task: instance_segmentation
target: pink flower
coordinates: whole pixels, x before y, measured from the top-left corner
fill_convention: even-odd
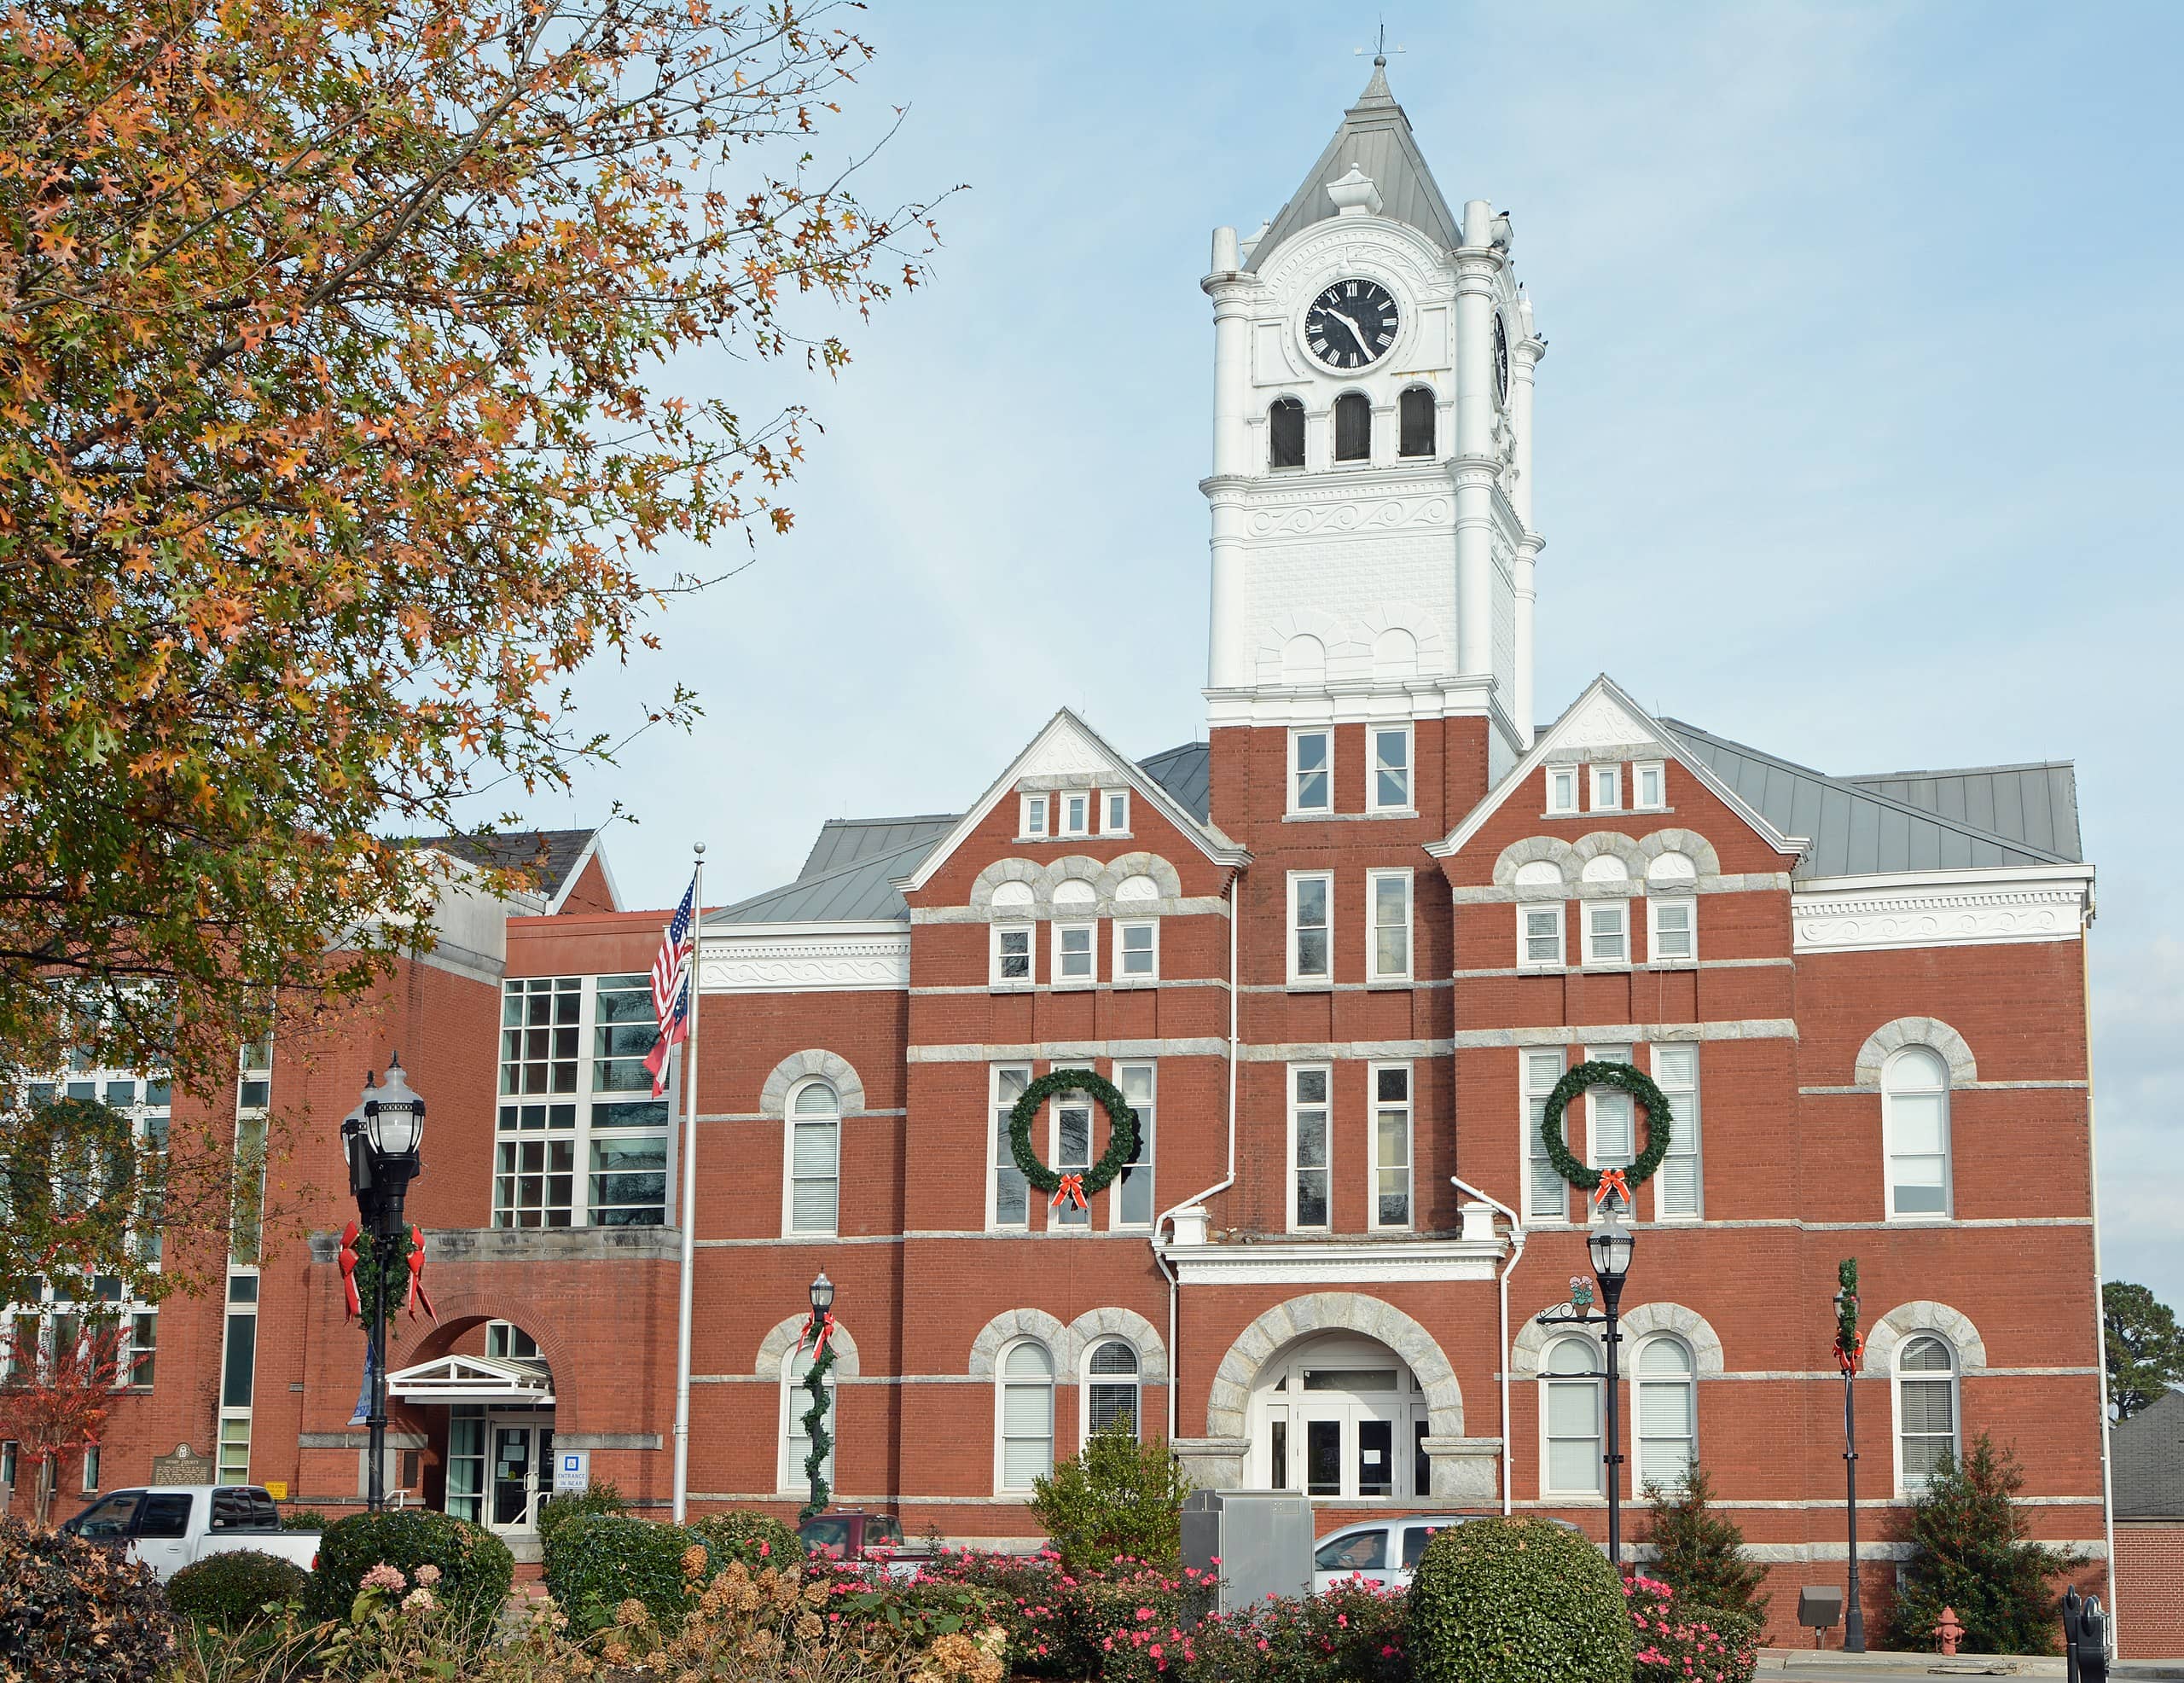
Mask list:
[[[429,1610],[436,1605],[436,1601],[430,1588],[421,1587],[411,1591],[400,1605],[405,1612],[421,1612]]]
[[[400,1592],[408,1587],[406,1579],[399,1569],[383,1562],[375,1564],[364,1573],[360,1581],[360,1587],[384,1589],[392,1592]]]
[[[436,1584],[440,1579],[442,1575],[439,1567],[431,1563],[426,1563],[416,1569],[415,1576],[415,1582],[422,1587]]]
[[[762,1558],[770,1555],[770,1543],[762,1540],[759,1547],[758,1552]]]

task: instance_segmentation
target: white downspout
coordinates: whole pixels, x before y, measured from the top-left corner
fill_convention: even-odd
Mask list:
[[[1501,1367],[1499,1390],[1502,1457],[1502,1514],[1506,1518],[1513,1513],[1513,1448],[1510,1436],[1511,1404],[1511,1371],[1513,1366],[1510,1327],[1509,1279],[1522,1259],[1527,1235],[1515,1211],[1485,1192],[1452,1175],[1451,1184],[1491,1206],[1508,1219],[1512,1251],[1500,1274],[1499,1290]]]
[[[1172,1446],[1178,1425],[1179,1365],[1177,1338],[1179,1279],[1163,1251],[1160,1234],[1176,1214],[1230,1187],[1235,1178],[1237,1063],[1239,1043],[1238,942],[1242,873],[1240,869],[1232,879],[1228,890],[1230,930],[1228,963],[1229,1010],[1227,1108],[1227,1148],[1225,1173],[1222,1180],[1161,1212],[1154,1222],[1151,1243],[1155,1262],[1169,1283],[1167,1436]]]

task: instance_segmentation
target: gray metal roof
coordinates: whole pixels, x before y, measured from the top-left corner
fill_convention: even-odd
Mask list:
[[[1210,743],[1195,740],[1153,756],[1139,763],[1140,768],[1201,824],[1210,821]]]
[[[807,880],[876,854],[897,852],[921,840],[931,843],[944,835],[958,820],[960,815],[929,814],[868,819],[837,819],[826,821],[799,873],[798,881]]]
[[[594,828],[520,830],[477,834],[446,834],[410,839],[408,844],[436,849],[470,862],[494,868],[520,870],[531,874],[537,892],[551,902],[565,884],[572,869],[597,832]]]
[[[1860,777],[1834,777],[1664,717],[1658,722],[1740,796],[1786,834],[1810,839],[1811,845],[1795,869],[1799,878],[1920,870],[2081,862],[2073,770],[2068,763],[1987,767]]]
[[[1322,154],[1258,241],[1245,267],[1252,271],[1292,235],[1338,212],[1326,189],[1356,165],[1374,183],[1382,200],[1381,215],[1419,229],[1446,250],[1461,244],[1461,223],[1443,197],[1416,143],[1403,110],[1393,98],[1379,60],[1357,104],[1350,108]]]
[[[2184,1519],[2184,1393],[2172,1390],[2135,1415],[2112,1426],[2111,1442],[2113,1512],[2117,1519]]]

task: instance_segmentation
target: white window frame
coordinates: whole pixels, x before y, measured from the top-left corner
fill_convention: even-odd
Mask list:
[[[1622,766],[1620,763],[1592,765],[1588,768],[1589,810],[1594,812],[1618,812],[1625,810],[1622,804]]]
[[[995,1232],[1029,1232],[1032,1189],[1026,1183],[1024,1201],[1025,1212],[1021,1220],[1004,1222],[999,1218],[999,1176],[1005,1172],[1020,1176],[1008,1144],[1005,1114],[1033,1078],[1033,1065],[1020,1062],[1004,1062],[989,1065],[988,1114],[992,1119],[988,1165],[985,1175],[985,1229]],[[1004,1100],[1003,1086],[1009,1075],[1020,1076],[1021,1081]]]
[[[1935,1332],[1920,1331],[1902,1338],[1891,1361],[1891,1435],[1896,1494],[1902,1498],[1914,1497],[1926,1490],[1927,1480],[1911,1481],[1905,1472],[1902,1389],[1905,1384],[1947,1384],[1950,1406],[1950,1451],[1960,1463],[1963,1436],[1961,1382],[1963,1368],[1962,1355],[1951,1341]],[[1914,1344],[1931,1340],[1947,1355],[1949,1364],[1946,1377],[1927,1371],[1907,1376],[1901,1363]]]
[[[1578,796],[1582,769],[1577,764],[1550,764],[1544,769],[1544,813],[1549,816],[1577,815],[1580,811]]]
[[[1086,1173],[1101,1155],[1096,1139],[1098,1120],[1104,1113],[1089,1094],[1076,1094],[1078,1103],[1068,1103],[1072,1094],[1056,1092],[1045,1104],[1048,1138],[1045,1161],[1058,1173]],[[1044,1229],[1048,1233],[1090,1233],[1094,1227],[1089,1199],[1087,1209],[1078,1210],[1073,1201],[1048,1204]],[[1086,1144],[1084,1162],[1065,1162],[1060,1144],[1061,1111],[1066,1107],[1084,1110],[1086,1119]],[[1089,1067],[1081,1064],[1064,1064],[1058,1067]]]
[[[1652,1045],[1647,1049],[1653,1077],[1671,1105],[1673,1115],[1670,1150],[1663,1170],[1676,1158],[1693,1158],[1693,1207],[1687,1210],[1669,1210],[1667,1174],[1657,1173],[1651,1181],[1654,1190],[1654,1220],[1668,1223],[1702,1221],[1705,1209],[1702,1082],[1705,1059],[1697,1043],[1680,1043],[1668,1047]],[[1688,1056],[1692,1077],[1687,1087],[1664,1069],[1664,1053],[1675,1059]]]
[[[1647,900],[1647,965],[1652,967],[1689,967],[1697,965],[1699,955],[1696,895],[1648,895]],[[1661,952],[1660,918],[1663,911],[1674,907],[1687,911],[1689,953],[1680,955],[1664,955]]]
[[[1541,972],[1559,971],[1567,967],[1566,903],[1559,900],[1551,902],[1519,902],[1517,907],[1517,943],[1516,962],[1519,969]],[[1551,914],[1554,923],[1555,954],[1551,960],[1535,959],[1529,953],[1529,917],[1543,914]]]
[[[1299,816],[1327,816],[1336,810],[1333,797],[1335,781],[1334,729],[1330,726],[1293,728],[1289,732],[1287,768],[1287,814]],[[1324,765],[1310,772],[1300,770],[1298,763],[1299,745],[1307,737],[1318,737],[1325,742]],[[1306,775],[1321,776],[1324,798],[1318,804],[1305,806],[1299,803],[1300,784]]]
[[[1883,1128],[1884,1209],[1888,1220],[1913,1224],[1943,1222],[1954,1219],[1953,1084],[1946,1058],[1936,1048],[1924,1044],[1900,1048],[1883,1066],[1880,1082]],[[1936,1211],[1901,1211],[1896,1207],[1896,1178],[1893,1165],[1899,1153],[1896,1147],[1896,1099],[1900,1096],[1923,1096],[1937,1094],[1940,1100],[1940,1154],[1942,1161],[1942,1210]],[[1939,1087],[1898,1088],[1895,1074],[1906,1063],[1905,1053],[1921,1052],[1941,1066]]]
[[[1519,1169],[1526,1224],[1569,1225],[1570,1184],[1554,1169],[1538,1132],[1546,1100],[1568,1068],[1566,1048],[1526,1048],[1519,1050],[1520,1125]],[[1558,1193],[1555,1203],[1548,1204],[1541,1190],[1550,1176]],[[1568,1117],[1565,1110],[1565,1136],[1567,1144]],[[1538,1165],[1545,1165],[1544,1175],[1536,1173]]]
[[[1026,792],[1019,797],[1019,821],[1018,841],[1043,841],[1052,839],[1048,825],[1050,812],[1048,794]]]
[[[1049,925],[1050,942],[1049,959],[1051,986],[1057,990],[1081,990],[1098,986],[1097,960],[1099,948],[1097,922],[1089,920],[1056,920]],[[1085,973],[1078,977],[1066,974],[1065,969],[1065,934],[1083,937]]]
[[[811,1402],[802,1376],[796,1370],[799,1350],[793,1348],[781,1356],[780,1389],[781,1402],[781,1425],[777,1436],[777,1493],[783,1494],[806,1494],[810,1487],[802,1457],[795,1451],[797,1428]],[[828,1396],[828,1420],[838,1421],[839,1389],[834,1373],[830,1371],[822,1382]],[[830,1487],[834,1483],[839,1433],[834,1430],[823,1474]]]
[[[784,1100],[781,1234],[786,1239],[827,1238],[839,1234],[842,1123],[839,1088],[822,1077],[811,1077],[796,1082]],[[799,1227],[795,1225],[796,1162],[796,1137],[800,1128],[816,1128],[823,1123],[831,1124],[834,1139],[834,1173],[831,1178],[835,1191],[834,1219],[823,1227]],[[823,1088],[835,1100],[831,1114],[799,1113],[798,1102],[804,1093]]]
[[[1416,1072],[1409,1060],[1368,1064],[1368,1227],[1380,1232],[1410,1231],[1417,1226],[1416,1129]],[[1403,1177],[1407,1216],[1400,1222],[1385,1222],[1380,1218],[1381,1175],[1398,1169]],[[1404,1120],[1403,1154],[1400,1164],[1383,1160],[1380,1125],[1382,1111],[1401,1111]],[[1383,1099],[1380,1089],[1382,1072],[1401,1072],[1404,1078],[1404,1097],[1399,1101]]]
[[[1141,1442],[1145,1439],[1144,1400],[1146,1390],[1143,1353],[1127,1338],[1112,1335],[1093,1338],[1084,1349],[1079,1372],[1078,1422],[1080,1450],[1094,1434],[1092,1395],[1095,1385],[1119,1388],[1123,1383],[1119,1375],[1094,1375],[1091,1364],[1097,1352],[1111,1346],[1128,1350],[1135,1364],[1135,1376],[1129,1383],[1134,1397],[1131,1411],[1134,1434]]]
[[[1584,968],[1631,968],[1629,900],[1602,898],[1580,901]],[[1620,955],[1603,957],[1596,949],[1595,913],[1612,909],[1618,919],[1617,936],[1623,948]]]
[[[1111,984],[1118,988],[1152,986],[1159,981],[1159,918],[1116,918],[1113,921],[1112,949],[1111,961]],[[1125,931],[1148,931],[1150,945],[1150,970],[1143,973],[1132,973],[1126,970]]]
[[[1112,1061],[1108,1076],[1140,1114],[1140,1135],[1137,1158],[1119,1173],[1107,1196],[1108,1227],[1111,1231],[1141,1232],[1148,1230],[1159,1212],[1157,1199],[1157,1153],[1159,1093],[1159,1071],[1155,1059],[1133,1059]],[[1124,1218],[1124,1195],[1126,1182],[1141,1169],[1147,1177],[1147,1220],[1140,1222]],[[1142,1104],[1130,1095],[1124,1067],[1145,1071],[1147,1095]]]
[[[1292,987],[1326,988],[1333,985],[1334,926],[1334,873],[1329,870],[1292,871],[1287,877],[1287,981]],[[1306,974],[1299,966],[1300,929],[1298,914],[1300,885],[1311,882],[1321,883],[1326,888],[1326,920],[1316,927],[1323,931],[1327,943],[1326,966],[1324,971]]]
[[[1597,1342],[1580,1333],[1567,1333],[1550,1340],[1540,1353],[1537,1378],[1538,1454],[1538,1491],[1542,1500],[1557,1499],[1577,1503],[1605,1502],[1606,1467],[1601,1457],[1605,1439],[1605,1393],[1604,1361]],[[1566,1489],[1551,1483],[1553,1468],[1550,1390],[1553,1386],[1586,1386],[1591,1390],[1593,1429],[1588,1441],[1594,1447],[1590,1484]],[[1557,1374],[1549,1370],[1555,1349],[1565,1343],[1585,1348],[1591,1358],[1589,1375]]]
[[[1631,768],[1631,810],[1655,811],[1666,810],[1664,762],[1655,760],[1634,762]],[[1654,789],[1651,799],[1647,797],[1646,786],[1649,777],[1653,781]]]
[[[1630,1114],[1629,1139],[1632,1163],[1639,1153],[1635,1098],[1618,1089],[1594,1087],[1584,1094],[1585,1141],[1579,1158],[1591,1169],[1602,1168],[1597,1151],[1599,1129],[1598,1115],[1602,1104],[1628,1106]],[[1585,1047],[1584,1061],[1623,1062],[1636,1068],[1637,1048],[1627,1042]],[[1601,1220],[1601,1206],[1587,1198],[1588,1224]],[[1638,1220],[1635,1194],[1630,1207],[1623,1211],[1624,1220]],[[1568,1110],[1565,1111],[1565,1133],[1567,1144]]]
[[[1125,837],[1130,833],[1130,792],[1127,790],[1103,790],[1099,792],[1101,819],[1101,834]]]
[[[1007,1481],[1006,1446],[1008,1440],[1006,1398],[1010,1384],[1026,1385],[1031,1382],[1020,1379],[1011,1382],[1008,1370],[1009,1359],[1018,1349],[1028,1345],[1040,1349],[1048,1361],[1046,1437],[1048,1472],[1054,1465],[1055,1432],[1054,1395],[1060,1380],[1059,1366],[1050,1348],[1035,1338],[1019,1338],[1004,1345],[996,1356],[994,1370],[994,1436],[993,1460],[994,1486],[996,1495],[1023,1495],[1031,1494],[1032,1485],[1011,1486]]]
[[[1634,1343],[1629,1372],[1631,1442],[1629,1494],[1635,1499],[1647,1485],[1646,1443],[1686,1442],[1690,1448],[1683,1477],[1663,1489],[1679,1494],[1687,1485],[1690,1467],[1699,1465],[1699,1444],[1696,1354],[1687,1339],[1666,1332],[1647,1335]],[[1648,1434],[1645,1428],[1645,1392],[1649,1389],[1673,1388],[1682,1391],[1687,1425],[1685,1433],[1667,1437]],[[1680,1350],[1685,1363],[1684,1371],[1675,1376],[1647,1376],[1642,1366],[1647,1351],[1658,1344]]]
[[[1287,1231],[1293,1233],[1328,1233],[1333,1231],[1333,1065],[1327,1063],[1297,1063],[1286,1065],[1287,1168],[1286,1212]],[[1298,1156],[1298,1117],[1300,1108],[1324,1112],[1324,1165],[1300,1165]],[[1309,1227],[1299,1224],[1298,1185],[1299,1175],[1309,1168],[1323,1175],[1326,1186],[1326,1221]],[[1316,1072],[1323,1082],[1323,1099],[1300,1106],[1298,1098],[1299,1077]]]
[[[1366,728],[1365,810],[1371,812],[1408,813],[1416,810],[1414,732],[1410,722],[1399,724],[1368,723]],[[1380,746],[1383,735],[1399,736],[1403,744],[1403,763],[1400,768],[1403,798],[1396,803],[1380,799]]]
[[[1028,920],[996,920],[990,926],[990,989],[995,991],[1028,991],[1037,986],[1037,923]],[[1022,978],[1008,978],[1002,973],[1002,937],[1005,933],[1022,933],[1025,937],[1026,974]]]
[[[1410,868],[1376,868],[1367,872],[1365,905],[1368,983],[1407,984],[1412,980],[1414,966],[1414,872]],[[1391,881],[1400,881],[1403,886],[1403,964],[1399,970],[1390,971],[1380,968],[1380,935],[1383,929],[1396,926],[1379,923],[1380,885]]]
[[[1095,791],[1085,790],[1063,790],[1058,796],[1060,821],[1056,827],[1057,838],[1075,839],[1092,835],[1096,799]]]

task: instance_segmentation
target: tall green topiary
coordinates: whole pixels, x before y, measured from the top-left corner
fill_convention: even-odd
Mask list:
[[[723,1513],[706,1516],[692,1522],[687,1529],[707,1549],[706,1578],[711,1579],[730,1560],[739,1560],[755,1571],[769,1567],[784,1569],[802,1564],[807,1553],[799,1533],[781,1521],[752,1510],[731,1510]]]
[[[1763,1621],[1770,1598],[1763,1593],[1767,1569],[1745,1555],[1741,1528],[1713,1510],[1711,1476],[1694,1460],[1681,1490],[1671,1492],[1649,1483],[1642,1492],[1648,1504],[1649,1541],[1654,1553],[1647,1574],[1670,1587],[1680,1602],[1751,1613]]]
[[[2002,1654],[2050,1654],[2060,1645],[2059,1593],[2050,1581],[2077,1563],[2070,1554],[2030,1541],[2013,1501],[2024,1476],[2012,1450],[1997,1448],[1983,1431],[1960,1461],[1946,1454],[1900,1523],[1899,1537],[1913,1546],[1891,1617],[1893,1646],[1931,1652],[1938,1646],[1932,1633],[1945,1606],[1953,1610],[1966,1630],[1962,1645],[1966,1651]]]
[[[554,1600],[579,1628],[597,1628],[611,1622],[614,1608],[631,1598],[642,1601],[664,1629],[678,1629],[690,1603],[690,1581],[683,1570],[683,1555],[697,1539],[682,1527],[615,1514],[582,1515],[561,1526],[544,1541],[543,1576]]]
[[[255,1550],[243,1549],[213,1554],[181,1569],[166,1582],[166,1592],[170,1607],[177,1614],[225,1629],[239,1628],[260,1616],[267,1606],[301,1601],[309,1576],[291,1561]]]
[[[154,1573],[117,1551],[59,1532],[35,1531],[19,1520],[0,1517],[0,1676],[20,1683],[150,1683],[171,1666],[177,1649],[174,1626]]]
[[[304,1599],[305,1616],[317,1622],[347,1619],[364,1573],[381,1562],[401,1570],[415,1582],[415,1568],[431,1563],[443,1575],[435,1593],[468,1640],[481,1641],[490,1635],[512,1588],[514,1562],[508,1546],[482,1527],[440,1512],[405,1508],[378,1514],[359,1513],[343,1518],[324,1532]]]
[[[1432,1536],[1418,1566],[1409,1597],[1409,1651],[1417,1683],[1630,1683],[1634,1661],[1633,1632],[1619,1577],[1600,1548],[1580,1535],[1544,1520],[1489,1518],[1445,1528]]]
[[[1081,1454],[1059,1463],[1050,1475],[1035,1479],[1031,1510],[1049,1532],[1066,1568],[1074,1570],[1104,1569],[1119,1557],[1160,1567],[1173,1566],[1180,1558],[1180,1508],[1193,1487],[1162,1438],[1141,1441],[1130,1417],[1121,1414],[1090,1436]]]

